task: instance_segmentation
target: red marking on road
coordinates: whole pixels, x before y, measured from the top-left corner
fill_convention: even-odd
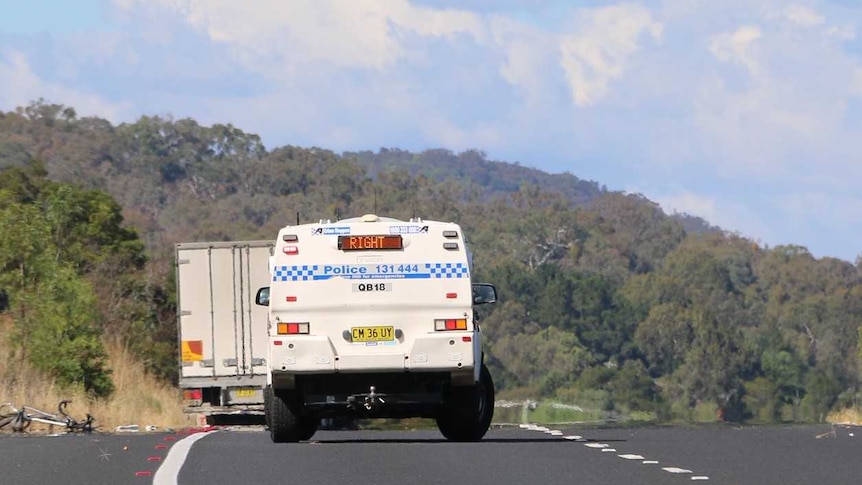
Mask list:
[[[172,436],[165,436],[164,439],[164,441],[176,441],[177,439],[176,437]]]
[[[162,444],[158,444],[153,448],[161,450],[169,448],[168,447],[168,445]]]
[[[152,462],[157,462],[162,460],[162,457],[158,456],[151,456],[147,458],[147,461]]]
[[[152,476],[152,472],[150,471],[137,471],[135,474],[136,477],[143,477]]]
[[[194,427],[182,429],[177,432],[179,434],[187,434],[191,435],[191,434],[207,432],[213,431],[219,429],[215,426],[209,425],[211,426]]]

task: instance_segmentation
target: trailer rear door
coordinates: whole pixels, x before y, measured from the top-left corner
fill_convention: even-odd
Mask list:
[[[203,385],[206,380],[230,377],[266,377],[267,312],[265,307],[254,305],[255,293],[259,287],[267,285],[270,278],[268,264],[273,245],[272,241],[248,241],[215,243],[185,243],[176,245],[180,353],[181,369],[180,380],[187,385]],[[224,387],[231,384],[224,381]]]

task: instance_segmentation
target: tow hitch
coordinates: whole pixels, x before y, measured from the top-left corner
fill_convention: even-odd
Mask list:
[[[348,397],[348,407],[355,409],[363,406],[368,412],[378,407],[386,404],[386,400],[384,398],[387,394],[377,393],[375,386],[370,386],[369,393],[353,395]]]

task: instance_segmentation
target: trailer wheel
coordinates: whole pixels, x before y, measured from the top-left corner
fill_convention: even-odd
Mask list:
[[[270,409],[273,396],[273,391],[271,386],[266,386],[264,389],[264,409],[265,425],[267,430],[271,429],[271,418],[270,420],[271,411]]]
[[[449,395],[444,402],[443,408],[437,418],[437,425],[444,437],[451,441],[468,442],[481,440],[489,428],[493,417],[495,392],[492,377],[486,367],[482,365],[480,376],[480,380],[476,385],[467,387],[453,387]]]
[[[287,390],[281,390],[277,391],[269,388],[270,397],[268,406],[266,410],[266,421],[269,427],[271,440],[276,443],[295,442],[310,438],[314,431],[309,434],[308,425],[309,418],[304,418],[300,415],[302,406],[301,400],[295,392]]]

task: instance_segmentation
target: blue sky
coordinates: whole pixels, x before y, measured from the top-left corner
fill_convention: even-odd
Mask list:
[[[553,172],[570,172],[613,189],[644,194],[668,210],[692,213],[767,245],[794,244],[807,247],[814,254],[854,261],[862,252],[862,156],[858,153],[862,134],[862,3],[848,0],[632,0],[628,1],[480,0],[229,0],[32,0],[28,2],[0,0],[0,110],[8,111],[39,98],[74,107],[80,115],[97,115],[116,122],[133,121],[142,115],[192,117],[205,124],[227,122],[261,135],[269,148],[287,144],[327,147],[337,151],[397,147],[416,151],[428,148],[483,149],[492,159],[515,162]]]

